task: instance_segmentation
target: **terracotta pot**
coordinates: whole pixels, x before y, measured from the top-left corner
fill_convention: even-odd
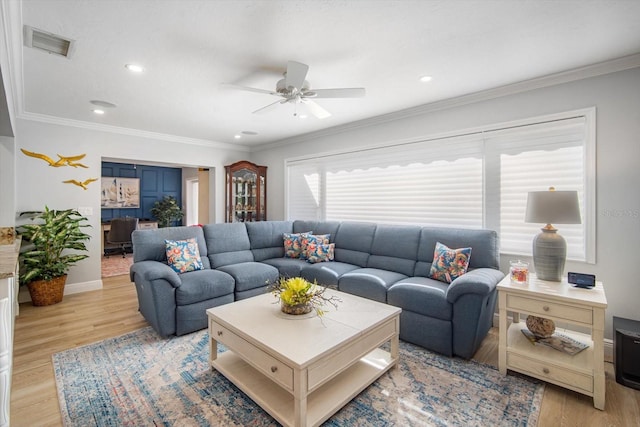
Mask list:
[[[39,280],[33,281],[27,284],[33,305],[36,306],[43,306],[52,305],[61,302],[63,298],[64,288],[66,281],[67,275],[62,275],[64,276],[57,277],[51,280]]]
[[[281,300],[281,312],[292,315],[301,315],[306,314],[311,312],[313,308],[311,304],[304,304],[290,305],[286,304]]]

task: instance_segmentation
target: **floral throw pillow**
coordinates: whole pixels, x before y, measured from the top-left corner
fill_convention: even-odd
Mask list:
[[[302,241],[304,236],[310,235],[313,232],[309,232],[301,233],[283,233],[284,247],[284,258],[300,258],[300,256],[303,251]]]
[[[169,266],[178,273],[183,273],[191,271],[200,270],[204,268],[200,255],[196,239],[192,238],[190,239],[176,241],[172,240],[165,240],[167,261]]]
[[[334,260],[335,243],[327,244],[322,244],[310,243],[307,248],[307,262],[312,263],[325,262]]]
[[[313,244],[317,245],[322,244],[329,244],[330,234],[317,235],[309,234],[302,237],[302,251],[300,255],[300,259],[307,260],[309,256],[307,256],[309,245]]]
[[[434,252],[434,257],[429,274],[429,277],[446,283],[450,283],[458,277],[466,273],[468,268],[471,252],[471,248],[451,249],[437,241]]]

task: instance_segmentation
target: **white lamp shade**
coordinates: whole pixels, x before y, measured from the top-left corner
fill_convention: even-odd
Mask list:
[[[536,191],[528,193],[527,207],[525,218],[525,222],[530,223],[557,224],[581,224],[580,210],[577,191]]]

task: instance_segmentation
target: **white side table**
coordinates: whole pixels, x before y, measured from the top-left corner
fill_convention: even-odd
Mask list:
[[[538,280],[535,275],[531,275],[528,284],[513,284],[508,275],[497,285],[499,296],[499,370],[503,375],[510,369],[575,391],[593,397],[594,407],[601,410],[605,408],[604,338],[604,317],[607,301],[602,283],[598,281],[593,289],[573,288],[565,279],[561,282],[555,282]],[[556,331],[589,345],[586,349],[573,356],[545,346],[532,344],[521,332],[526,326],[524,321],[520,321],[519,313],[553,319],[556,323]],[[558,323],[577,325],[590,331],[590,335],[572,330],[558,328]],[[512,312],[513,322],[507,329],[507,312]]]

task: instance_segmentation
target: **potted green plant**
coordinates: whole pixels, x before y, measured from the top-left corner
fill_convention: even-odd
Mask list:
[[[151,214],[157,219],[159,228],[161,228],[170,226],[172,222],[182,219],[184,214],[182,211],[175,198],[171,196],[164,196],[162,200],[157,200],[154,204],[151,210]]]
[[[83,222],[88,220],[73,209],[61,210],[51,210],[46,206],[44,211],[36,216],[37,223],[22,226],[22,237],[33,247],[21,255],[22,264],[24,272],[20,275],[20,281],[28,287],[33,304],[39,306],[55,304],[62,300],[68,269],[83,259],[88,258],[87,254],[78,253],[73,251],[87,251],[85,241],[89,240],[90,236],[82,231],[83,227],[91,226]]]

